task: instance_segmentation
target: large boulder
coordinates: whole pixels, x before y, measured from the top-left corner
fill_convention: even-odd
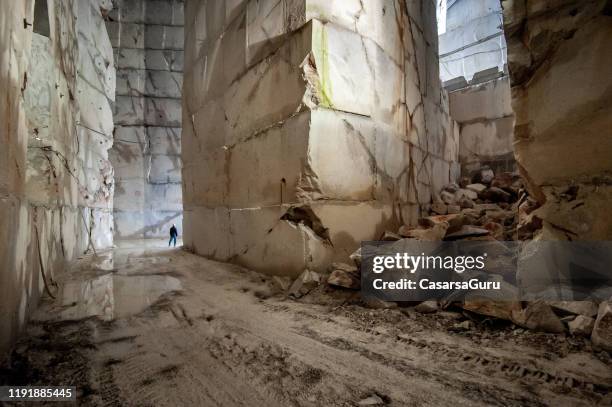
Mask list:
[[[510,284],[502,281],[501,288],[498,292],[474,292],[468,293],[464,296],[464,300],[461,306],[464,309],[482,315],[507,320],[512,320],[513,313],[521,312],[521,306],[518,300],[518,292],[516,288]]]

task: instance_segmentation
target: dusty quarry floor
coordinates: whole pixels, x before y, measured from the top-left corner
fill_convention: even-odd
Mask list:
[[[169,249],[159,242],[142,245],[128,245],[100,255],[82,259],[62,279],[62,285],[102,291],[95,295],[104,306],[79,303],[78,295],[64,289],[56,303],[46,300],[12,355],[11,363],[0,371],[0,382],[14,384],[77,385],[80,405],[181,406],[353,406],[378,401],[391,406],[572,405],[612,405],[612,364],[609,353],[592,351],[587,341],[560,335],[531,333],[501,322],[477,319],[469,331],[455,332],[450,328],[462,314],[450,311],[427,315],[415,313],[412,308],[372,309],[364,307],[354,293],[336,291],[323,286],[299,301],[287,299],[273,279],[230,265],[203,259],[179,249]],[[104,294],[104,281],[114,281],[114,288]],[[102,316],[84,317],[97,312]]]

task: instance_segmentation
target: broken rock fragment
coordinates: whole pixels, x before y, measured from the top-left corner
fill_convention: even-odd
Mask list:
[[[495,176],[491,183],[491,187],[496,187],[508,190],[517,190],[520,186],[520,177],[518,174],[507,172],[503,172],[495,175]]]
[[[489,222],[485,224],[484,223],[483,228],[488,230],[489,231],[491,236],[498,240],[503,240],[503,236],[504,230],[503,226],[501,224],[494,222]]]
[[[396,241],[401,239],[402,237],[399,235],[395,233],[389,231],[385,231],[380,237],[379,240],[382,241]]]
[[[501,281],[501,289],[497,292],[489,291],[485,292],[481,291],[477,291],[469,292],[463,296],[463,302],[459,304],[463,309],[482,315],[507,320],[512,320],[512,313],[521,310],[521,306],[518,300],[518,289],[511,284]],[[455,301],[452,294],[446,301]]]
[[[562,333],[565,329],[563,324],[559,317],[554,313],[549,305],[542,301],[535,301],[529,303],[526,308],[520,311],[512,313],[512,319],[516,324],[532,330],[553,333]]]
[[[448,184],[443,187],[443,190],[447,191],[451,193],[455,193],[460,187],[456,183],[452,182],[453,183]]]
[[[551,301],[547,303],[554,309],[562,311],[564,313],[587,316],[588,317],[593,317],[597,315],[598,311],[598,307],[596,303],[592,301]]]
[[[441,202],[436,202],[431,205],[431,211],[439,215],[443,215],[447,214],[448,208],[447,210],[447,205]]]
[[[500,210],[498,211],[486,211],[484,221],[488,222],[491,221],[503,224],[507,222],[509,219],[512,220],[515,214],[511,211],[504,210]]]
[[[415,307],[415,311],[426,314],[429,313],[433,313],[437,311],[438,309],[438,305],[437,301],[431,300],[430,300],[422,302]]]
[[[569,330],[572,335],[578,335],[587,336],[591,335],[594,325],[595,321],[593,318],[582,315],[578,315],[576,318],[568,323]]]
[[[466,218],[470,218],[475,222],[481,215],[481,211],[477,210],[473,208],[466,208],[461,211],[461,215],[465,216]],[[466,223],[470,223],[472,222],[468,222]]]
[[[468,320],[465,321],[456,323],[454,323],[449,329],[450,331],[457,332],[469,331],[472,327],[472,322]]]
[[[463,198],[467,198],[473,200],[479,199],[478,198],[478,193],[470,189],[465,188],[467,189],[460,189],[455,192],[455,202],[457,202]]]
[[[455,202],[455,194],[447,191],[442,191],[440,194],[440,198],[444,204],[454,204]]]
[[[370,308],[377,309],[388,309],[397,308],[397,303],[393,302],[386,301],[373,297],[368,297],[363,300],[365,305]]]
[[[538,203],[533,198],[529,197],[528,197],[523,201],[521,202],[518,208],[519,215],[519,219],[529,214],[538,208]]]
[[[489,234],[489,230],[469,225],[463,225],[458,231],[446,235],[445,240],[457,240],[465,238],[472,237],[485,236]]]
[[[459,199],[457,203],[461,209],[469,208],[473,208],[475,204],[474,204],[473,200],[466,197],[461,197],[463,198]]]
[[[477,194],[483,191],[487,188],[485,185],[478,183],[474,183],[476,184],[470,184],[466,186],[466,189],[470,190],[476,193]]]
[[[460,213],[461,209],[461,206],[459,205],[449,205],[448,204],[447,209],[448,214],[456,214]]]
[[[385,405],[385,403],[383,399],[374,393],[373,395],[372,395],[361,400],[356,404],[359,406],[380,406]]]
[[[527,240],[533,237],[534,232],[542,228],[542,219],[537,216],[537,212],[533,212],[523,217],[519,215],[519,223],[517,228],[519,240]]]
[[[492,169],[491,169],[487,166],[483,166],[480,170],[473,174],[472,179],[472,183],[475,183],[490,184],[494,178],[495,175]]]
[[[357,268],[360,268],[361,266],[362,256],[362,252],[361,247],[356,250],[356,251],[352,253],[349,257],[355,264]]]
[[[352,289],[360,289],[360,276],[359,272],[357,268],[344,263],[333,263],[331,267],[331,273],[327,281],[329,284],[334,286]]]
[[[487,203],[483,204],[475,204],[474,209],[478,211],[484,212],[489,211],[501,211],[502,209],[499,205],[492,203]]]
[[[316,272],[308,270],[304,270],[300,275],[293,283],[289,289],[288,295],[294,298],[299,298],[305,295],[320,284],[321,280],[321,276]]]
[[[404,225],[398,230],[398,234],[402,236],[407,238],[411,238],[424,241],[439,241],[443,239],[449,226],[449,224],[445,222],[441,222],[436,224],[429,228],[414,228]]]
[[[291,285],[291,281],[289,277],[286,277],[274,276],[273,279],[274,282],[278,287],[283,292],[288,290]]]
[[[477,298],[472,299],[468,299],[462,304],[462,308],[475,313],[486,316],[507,320],[511,320],[512,311],[513,312],[520,310],[520,306],[518,302],[512,301],[500,301]]]
[[[444,223],[448,224],[447,233],[459,230],[465,221],[465,217],[460,214],[451,214],[447,215],[435,215],[421,218],[418,223],[424,227],[432,227],[438,224]]]
[[[496,187],[491,187],[479,193],[479,197],[482,199],[494,202],[510,202],[512,199],[512,195],[500,188]]]

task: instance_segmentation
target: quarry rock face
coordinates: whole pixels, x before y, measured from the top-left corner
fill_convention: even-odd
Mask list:
[[[543,219],[543,238],[557,240],[609,240],[612,236],[612,224],[610,217],[612,190],[610,183],[612,144],[610,133],[612,122],[612,108],[609,103],[612,80],[608,68],[612,62],[612,50],[608,44],[612,32],[609,5],[606,1],[583,2],[579,1],[557,2],[550,5],[540,1],[502,1],[505,34],[508,42],[508,61],[512,87],[512,105],[516,118],[514,133],[515,156],[530,193],[542,205],[538,215]]]
[[[516,165],[513,153],[513,147],[514,113],[512,109],[510,80],[508,76],[503,77],[479,84],[466,87],[449,93],[450,112],[453,119],[459,123],[459,159],[463,173],[468,173],[486,165],[490,166],[495,172],[506,171],[514,171]]]
[[[0,249],[0,331],[4,333],[0,339],[0,353],[4,352],[24,325],[43,291],[55,292],[54,278],[67,262],[84,253],[109,248],[113,243],[113,214],[114,172],[107,153],[112,144],[113,123],[111,106],[115,91],[115,74],[112,49],[102,15],[110,10],[110,1],[85,0],[76,2],[2,2],[0,12],[3,23],[0,29],[0,47],[3,51],[0,68],[0,89],[5,93],[0,103],[0,122],[5,124],[0,132],[0,228],[4,244]]]
[[[434,2],[334,2],[309,0],[301,2],[283,1],[213,2],[187,1],[183,114],[184,120],[182,153],[184,189],[185,244],[199,254],[221,260],[230,260],[261,271],[296,276],[305,269],[324,272],[333,261],[346,262],[362,240],[374,240],[386,230],[395,230],[399,225],[416,222],[420,210],[430,206],[433,193],[458,177],[458,128],[448,115],[448,97],[440,87],[438,68]],[[284,216],[301,208],[302,217]]]
[[[117,72],[116,99],[113,112],[115,124],[113,147],[110,152],[110,159],[115,170],[114,226],[116,239],[166,237],[172,224],[176,224],[182,236],[181,135],[182,117],[181,104],[183,73],[183,2],[178,0],[149,1],[145,0],[117,0],[106,22],[116,57]]]

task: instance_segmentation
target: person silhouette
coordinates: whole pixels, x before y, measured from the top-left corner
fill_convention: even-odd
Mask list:
[[[169,248],[173,241],[174,245],[175,247],[178,234],[177,228],[176,227],[174,223],[170,229],[170,235],[169,246],[168,244]]]

